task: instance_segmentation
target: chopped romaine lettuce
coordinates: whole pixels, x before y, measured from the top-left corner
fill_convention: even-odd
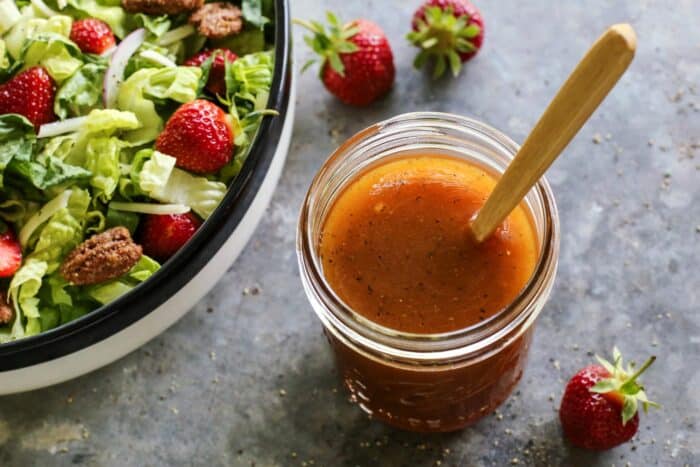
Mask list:
[[[67,79],[71,77],[75,72],[83,66],[82,53],[80,50],[73,42],[61,35],[53,33],[45,33],[28,40],[23,47],[19,57],[24,64],[24,69],[39,65],[45,68],[51,77],[59,84],[63,83]]]
[[[120,155],[122,150],[129,146],[125,142],[115,137],[92,138],[88,143],[86,150],[86,156],[87,160],[86,167],[91,173],[90,185],[94,188],[93,193],[95,197],[104,203],[108,203],[111,199],[118,185],[119,180],[121,176],[120,163]]]
[[[14,60],[19,60],[24,46],[26,42],[39,36],[45,34],[54,34],[59,35],[67,39],[70,35],[73,20],[69,16],[60,15],[47,19],[30,17],[24,18],[4,37],[7,47],[9,53]]]
[[[135,145],[144,144],[155,140],[162,130],[164,124],[163,120],[156,110],[156,100],[170,99],[182,103],[190,102],[196,98],[198,85],[201,72],[199,68],[181,66],[176,68],[145,68],[137,71],[126,80],[120,88],[117,101],[118,109],[133,112],[143,125],[140,129],[129,132],[124,136],[125,140]]]
[[[214,46],[218,48],[228,48],[243,56],[247,54],[259,52],[265,48],[265,35],[262,29],[251,29],[243,31],[239,34],[222,39],[217,40],[213,42]]]
[[[227,188],[224,183],[209,180],[203,177],[197,177],[183,170],[174,167],[175,162],[174,158],[156,151],[152,151],[150,159],[144,163],[138,177],[140,189],[153,199],[165,203],[189,206],[192,210],[204,219],[208,218],[223,198]],[[163,184],[164,174],[170,169],[170,174],[167,178],[167,182]]]
[[[136,232],[140,219],[139,215],[135,213],[113,210],[115,209],[108,208],[106,216],[106,224],[105,228],[110,228],[120,226],[126,227],[132,235]]]
[[[19,239],[21,246],[25,249],[27,249],[30,239],[39,228],[59,211],[67,207],[70,198],[72,194],[72,190],[66,190],[51,200],[32,215],[24,225],[19,234]]]
[[[9,292],[15,312],[15,319],[11,331],[0,333],[0,342],[18,339],[41,332],[38,306],[40,301],[36,296],[42,284],[42,279],[46,273],[48,267],[47,263],[33,258],[26,259],[22,266],[15,274],[9,286]],[[26,319],[27,325],[23,325]]]
[[[102,110],[98,109],[90,112],[86,121],[77,136],[76,142],[66,159],[69,163],[82,166],[86,165],[87,159],[86,151],[89,141],[94,138],[111,137],[119,132],[133,130],[138,128],[142,125],[134,113],[109,109]]]
[[[89,63],[84,65],[65,81],[58,91],[55,100],[55,112],[61,119],[65,119],[69,117],[76,117],[88,114],[92,110],[102,107],[102,97],[104,76],[107,68],[105,64]]]
[[[19,185],[28,183],[39,190],[44,190],[66,182],[85,179],[90,176],[90,172],[80,166],[71,165],[58,158],[51,155],[40,157],[41,153],[35,154],[36,139],[33,126],[22,116],[12,114],[0,115],[0,188],[6,175],[10,174],[15,185]]]
[[[249,23],[261,29],[263,28],[265,24],[269,23],[269,19],[263,15],[263,9],[262,0],[242,0],[242,10],[243,16],[247,23]]]
[[[127,32],[127,15],[124,9],[120,5],[120,1],[96,0],[66,0],[67,7],[62,11],[81,18],[90,17],[100,19],[109,25],[116,36],[120,38],[124,38]]]
[[[147,256],[143,255],[137,264],[124,276],[119,279],[89,287],[87,290],[88,295],[101,304],[105,304],[110,303],[131,290],[140,283],[151,277],[161,266],[155,261]]]
[[[171,20],[167,15],[159,16],[153,16],[140,13],[132,15],[128,18],[128,29],[133,30],[143,28],[147,30],[151,36],[158,38],[170,30],[171,26]]]
[[[8,31],[20,21],[22,17],[20,12],[16,5],[14,0],[0,0],[0,35],[4,34]]]
[[[63,257],[83,240],[83,224],[86,218],[90,201],[90,196],[86,190],[77,189],[72,191],[66,207],[58,210],[41,230],[33,251],[28,257],[47,262],[47,272],[51,273],[58,268]]]
[[[3,176],[5,170],[15,156],[21,156],[27,158],[31,157],[34,144],[36,139],[33,126],[25,117],[14,114],[0,115],[0,189],[3,185]]]

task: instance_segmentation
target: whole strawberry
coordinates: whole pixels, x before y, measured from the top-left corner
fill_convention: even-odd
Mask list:
[[[613,352],[614,365],[598,356],[599,365],[591,365],[579,371],[568,383],[563,396],[559,413],[564,433],[571,443],[579,447],[592,450],[606,450],[630,440],[636,434],[639,424],[638,405],[640,401],[645,411],[651,406],[659,407],[656,403],[649,401],[641,384],[635,380],[655,361],[653,356],[635,372],[634,365],[628,365],[628,369],[623,369],[622,356],[616,347]]]
[[[195,100],[180,107],[171,117],[156,142],[156,150],[176,158],[176,166],[198,174],[215,173],[229,163],[234,154],[234,135],[230,117],[214,104],[205,100]]]
[[[22,254],[20,245],[13,231],[5,224],[0,221],[0,278],[5,278],[12,277],[19,268],[20,268],[22,260]]]
[[[194,235],[202,223],[200,219],[190,212],[182,215],[147,215],[141,225],[139,232],[139,242],[143,249],[144,254],[163,262],[173,256]]]
[[[328,13],[329,29],[316,22],[295,21],[312,32],[313,36],[306,38],[306,42],[322,57],[320,76],[326,88],[344,103],[357,106],[366,106],[388,93],[392,87],[395,79],[395,69],[391,47],[384,33],[379,26],[362,18],[342,26],[335,15]],[[305,67],[314,62],[310,61]]]
[[[212,94],[226,97],[226,88],[225,75],[226,63],[232,63],[236,61],[238,56],[229,49],[219,49],[209,50],[203,51],[184,62],[184,66],[201,67],[212,55],[217,54],[212,63],[207,84],[207,88]]]
[[[407,35],[408,40],[416,46],[422,49],[414,61],[415,68],[421,68],[430,59],[434,59],[434,77],[439,77],[444,74],[448,66],[456,77],[459,73],[462,64],[475,56],[482,46],[484,37],[484,25],[482,16],[476,7],[467,0],[428,0],[414,12],[412,24],[413,31]]]
[[[110,27],[102,21],[92,18],[78,20],[73,22],[70,38],[80,49],[83,53],[98,54],[102,54],[116,46],[116,39]]]
[[[54,112],[54,102],[56,91],[56,84],[43,67],[33,67],[17,75],[0,87],[0,114],[19,114],[25,117],[37,128],[42,125],[56,120],[57,118]]]

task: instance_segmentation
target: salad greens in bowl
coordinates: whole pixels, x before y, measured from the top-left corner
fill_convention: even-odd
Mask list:
[[[271,1],[207,2],[200,0],[0,0],[0,267],[0,344],[39,334],[79,318],[117,299],[148,279],[183,248],[219,206],[240,173],[265,117],[277,114],[268,108],[275,70],[275,48],[269,40],[274,23],[274,6]]]

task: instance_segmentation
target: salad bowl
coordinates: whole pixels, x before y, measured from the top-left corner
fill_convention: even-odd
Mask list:
[[[69,380],[100,368],[128,354],[161,333],[180,318],[212,288],[240,254],[264,214],[281,175],[292,135],[295,89],[293,78],[289,9],[288,0],[274,0],[274,22],[274,70],[267,108],[275,111],[275,115],[266,116],[261,122],[239,174],[230,184],[221,202],[186,245],[181,249],[147,280],[114,301],[65,324],[32,336],[0,344],[0,395],[16,393],[41,388]]]

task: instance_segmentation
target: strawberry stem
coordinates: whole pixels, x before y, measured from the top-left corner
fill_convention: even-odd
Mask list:
[[[633,375],[628,378],[628,381],[634,381],[647,369],[653,364],[656,359],[656,356],[651,356]]]

